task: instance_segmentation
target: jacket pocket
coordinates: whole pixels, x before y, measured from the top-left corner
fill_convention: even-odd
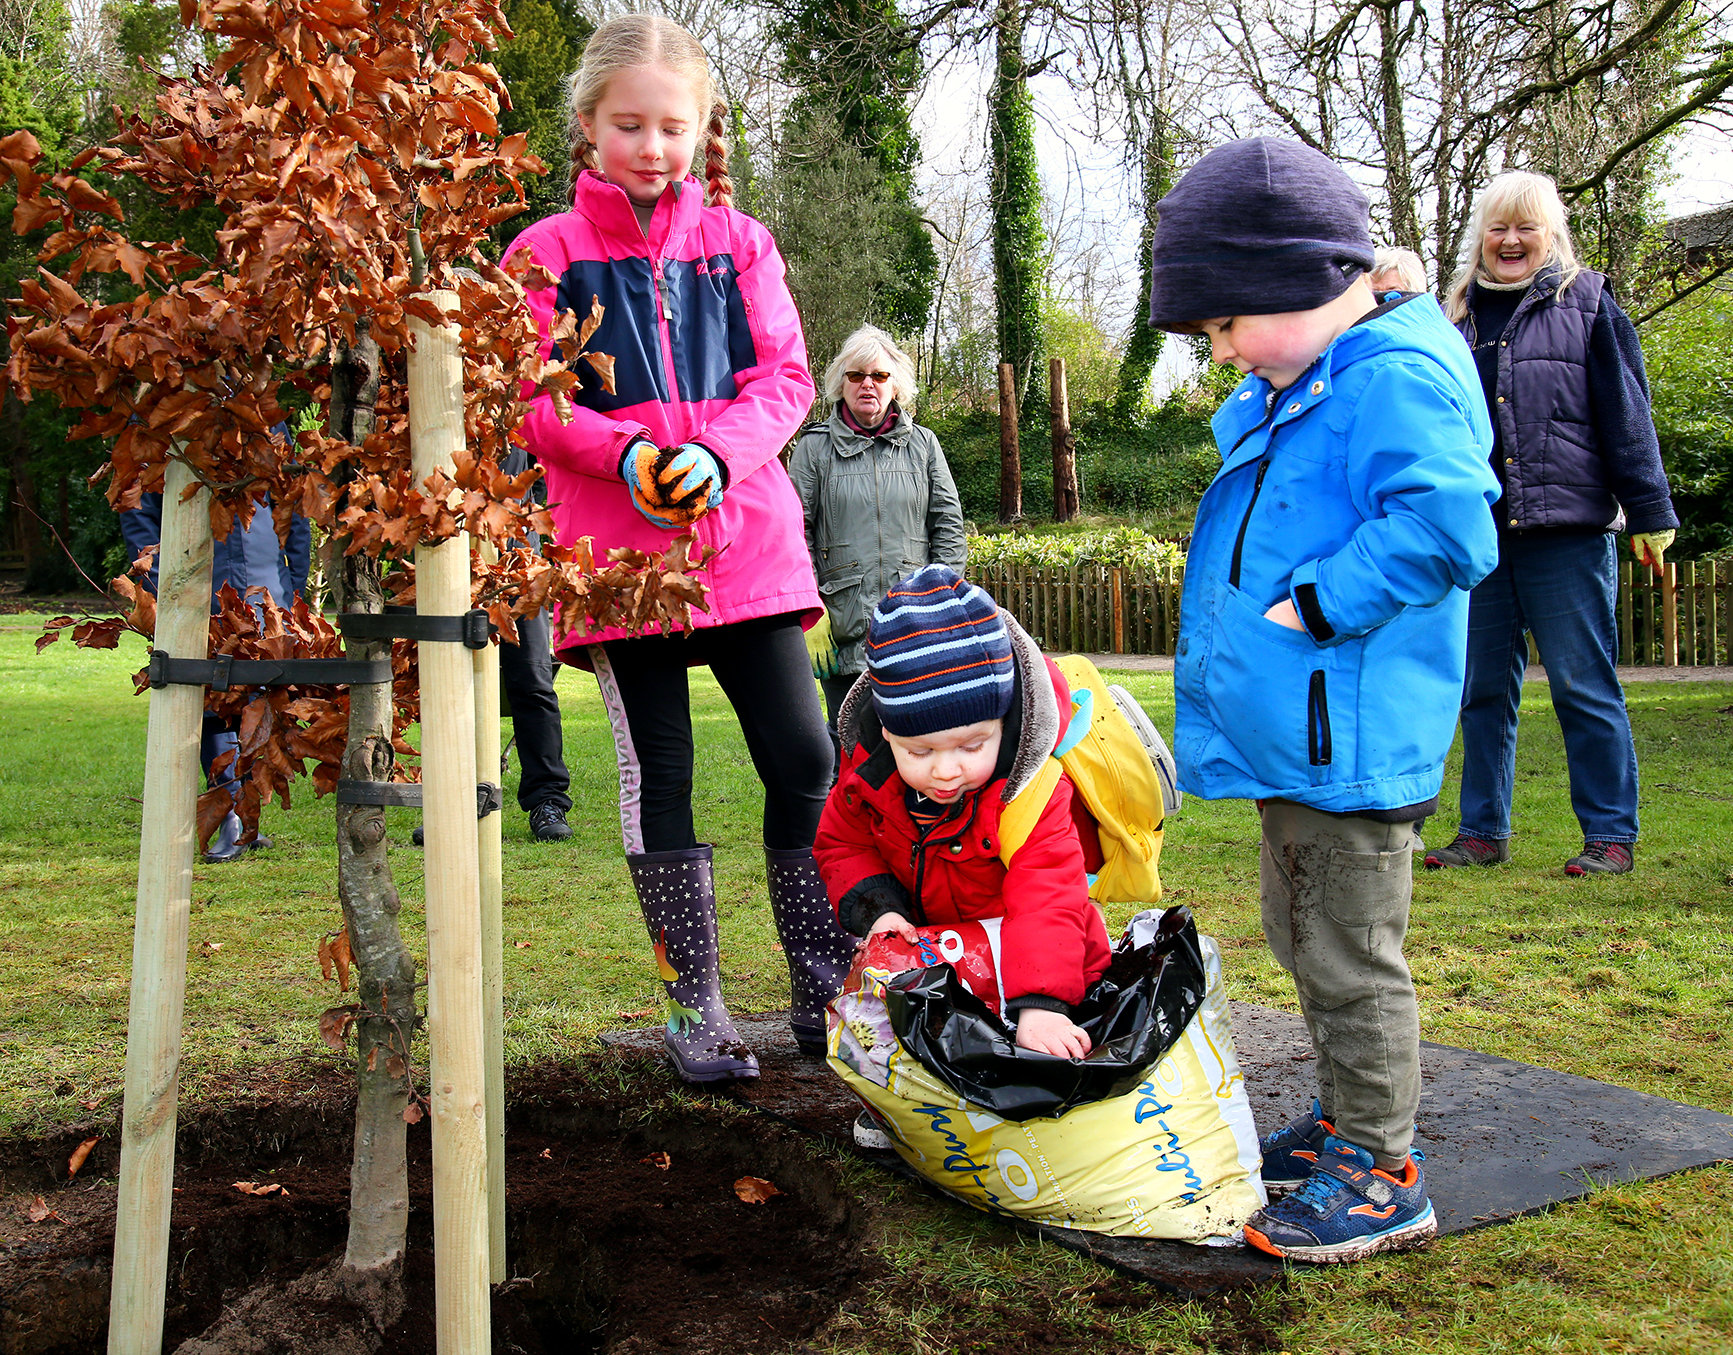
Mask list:
[[[1327,779],[1329,759],[1335,755],[1327,715],[1328,670],[1333,666],[1332,653],[1319,648],[1305,632],[1281,626],[1263,616],[1264,608],[1242,591],[1224,583],[1218,586],[1204,690],[1211,720],[1255,779],[1272,792],[1310,786]],[[1322,724],[1315,719],[1324,706]]]
[[[818,589],[831,621],[833,638],[839,643],[860,638],[866,633],[870,601],[866,598],[863,574],[857,572],[818,582]]]
[[[1331,763],[1333,752],[1329,713],[1326,672],[1321,668],[1312,672],[1308,688],[1307,721],[1308,759],[1311,766],[1326,766]]]

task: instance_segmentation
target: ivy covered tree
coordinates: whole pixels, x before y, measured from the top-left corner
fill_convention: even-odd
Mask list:
[[[908,32],[896,0],[794,0],[783,7],[771,33],[783,50],[783,75],[797,91],[783,122],[784,148],[779,172],[849,184],[870,200],[875,223],[870,241],[880,277],[862,317],[903,335],[923,332],[930,316],[938,268],[937,255],[916,199],[915,177],[921,150],[910,119],[910,99],[925,73],[917,39]],[[801,241],[778,234],[786,253],[801,254]],[[862,161],[872,172],[863,176],[846,159]],[[791,258],[791,270],[798,285],[798,269]]]
[[[567,209],[571,201],[570,151],[565,112],[565,80],[575,69],[595,25],[569,0],[516,0],[504,8],[514,36],[501,44],[494,63],[509,93],[511,107],[500,110],[501,133],[526,135],[529,149],[549,170],[544,177],[525,180],[526,213],[496,229],[495,238],[501,246],[534,220]]]
[[[1172,183],[1172,164],[1166,119],[1158,113],[1150,128],[1142,166],[1142,215],[1138,246],[1140,283],[1120,367],[1114,401],[1115,411],[1124,416],[1132,415],[1147,403],[1151,379],[1166,335],[1147,323],[1147,306],[1152,284],[1152,242],[1158,219],[1156,203],[1165,195]]]
[[[1018,403],[1025,410],[1044,399],[1046,384],[1039,369],[1042,354],[1041,295],[1047,248],[1040,210],[1041,193],[1034,132],[1033,103],[1028,86],[1029,73],[1023,47],[1025,15],[1021,0],[998,0],[995,16],[996,52],[989,98],[989,159],[999,360],[1013,365]]]

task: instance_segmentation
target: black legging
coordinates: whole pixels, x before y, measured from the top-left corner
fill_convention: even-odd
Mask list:
[[[734,709],[757,774],[764,785],[763,842],[774,850],[810,848],[829,785],[833,754],[797,615],[792,614],[699,629],[688,635],[651,636],[605,642],[594,656],[596,673],[615,736],[621,779],[620,798],[623,836],[628,854],[677,850],[697,845],[691,801],[694,751],[687,669],[694,664],[708,665]]]

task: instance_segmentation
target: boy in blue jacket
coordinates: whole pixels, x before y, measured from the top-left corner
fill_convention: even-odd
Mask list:
[[[1246,1225],[1247,1242],[1276,1255],[1328,1263],[1424,1244],[1437,1231],[1422,1172],[1410,1149],[1420,1091],[1418,1007],[1403,952],[1418,824],[1435,809],[1464,679],[1468,592],[1497,562],[1489,508],[1499,491],[1488,464],[1491,431],[1470,352],[1427,294],[1379,302],[1366,280],[1374,255],[1365,196],[1330,159],[1296,142],[1257,137],[1210,151],[1157,206],[1150,321],[1158,329],[1209,336],[1215,358],[1246,374],[1212,421],[1224,464],[1200,504],[1189,553],[1176,666],[1176,748],[1183,788],[1204,797],[1255,799],[1262,819],[1260,889],[1263,930],[1279,962],[1292,973],[1317,1057],[1318,1094],[1311,1111],[1263,1141],[1264,1179],[1274,1201]]]

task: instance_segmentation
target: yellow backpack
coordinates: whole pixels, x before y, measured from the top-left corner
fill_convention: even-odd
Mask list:
[[[1054,660],[1070,686],[1072,713],[1066,735],[1029,785],[1003,808],[1000,820],[1001,859],[1007,864],[1027,839],[1049,801],[1061,774],[1068,775],[1097,824],[1104,863],[1090,881],[1090,897],[1097,902],[1155,904],[1163,897],[1158,867],[1166,815],[1178,809],[1180,801],[1171,753],[1137,702],[1123,687],[1106,685],[1092,661],[1080,654]]]

